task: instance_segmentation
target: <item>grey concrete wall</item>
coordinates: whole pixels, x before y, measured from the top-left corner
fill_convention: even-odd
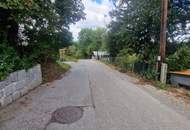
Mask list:
[[[36,87],[42,83],[42,77],[41,66],[39,65],[35,66],[34,67],[27,70],[23,70],[17,71],[13,73],[10,74],[5,80],[1,81],[0,82],[0,107],[3,107],[9,104],[17,99],[22,96],[28,93],[28,92]]]

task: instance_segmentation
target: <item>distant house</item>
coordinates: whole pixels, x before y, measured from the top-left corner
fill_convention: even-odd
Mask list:
[[[92,58],[93,59],[99,59],[97,60],[105,58],[109,58],[109,53],[106,51],[93,51]]]

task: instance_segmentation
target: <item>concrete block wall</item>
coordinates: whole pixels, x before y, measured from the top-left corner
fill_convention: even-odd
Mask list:
[[[37,65],[27,70],[23,70],[17,71],[13,73],[10,74],[5,80],[1,81],[0,82],[0,107],[3,107],[11,103],[16,100],[20,97],[28,93],[28,92],[36,87],[42,83],[42,77],[41,66],[39,65]]]

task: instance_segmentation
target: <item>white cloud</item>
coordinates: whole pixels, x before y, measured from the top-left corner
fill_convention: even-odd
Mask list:
[[[75,24],[70,26],[70,30],[73,34],[74,40],[77,40],[78,34],[82,28],[91,28],[102,27],[106,27],[106,25],[110,22],[109,11],[111,11],[113,7],[110,1],[108,0],[102,0],[102,2],[103,3],[99,4],[94,1],[90,0],[82,0],[85,7],[86,19],[87,20],[82,20]]]

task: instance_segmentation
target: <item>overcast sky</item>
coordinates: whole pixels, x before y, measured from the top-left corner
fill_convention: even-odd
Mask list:
[[[72,25],[70,26],[70,30],[73,34],[74,40],[76,41],[78,37],[78,34],[82,28],[91,28],[102,27],[106,27],[106,25],[110,22],[109,11],[111,11],[113,7],[111,2],[108,0],[82,0],[85,7],[86,19],[87,20],[82,20],[77,23],[78,24]]]

